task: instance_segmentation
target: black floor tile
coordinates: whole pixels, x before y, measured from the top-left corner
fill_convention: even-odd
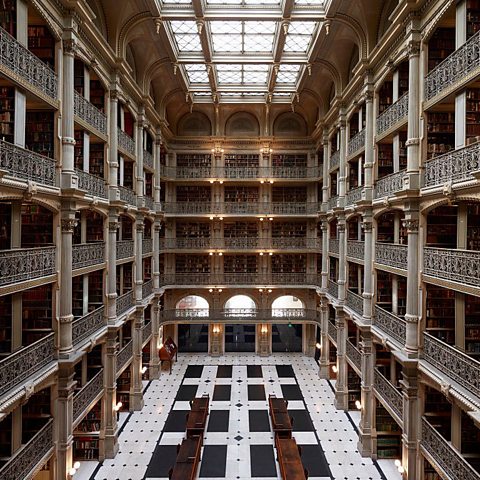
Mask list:
[[[276,478],[277,476],[273,445],[250,445],[250,452],[251,474],[252,477],[272,477]]]
[[[320,445],[314,445],[310,444],[308,445],[301,445],[302,454],[301,456],[303,465],[307,469],[309,473],[309,477],[331,477],[331,473],[323,451]]]
[[[216,385],[214,388],[213,396],[212,401],[230,401],[231,395],[231,385]]]
[[[294,384],[282,384],[281,386],[283,397],[284,398],[288,400],[303,400],[303,396],[301,390],[298,385]]]
[[[168,478],[168,473],[170,469],[174,466],[176,460],[177,452],[177,445],[157,445],[154,452],[147,469],[145,476],[147,478]]]
[[[247,378],[263,378],[262,367],[259,365],[247,365]]]
[[[314,426],[312,422],[309,414],[307,410],[288,410],[289,413],[293,420],[293,431],[314,431]]]
[[[184,432],[186,428],[186,415],[190,412],[183,410],[172,410],[169,414],[166,421],[163,431],[166,432]]]
[[[214,477],[224,478],[226,473],[227,445],[208,445],[204,446],[201,459],[200,478],[216,478]]]
[[[231,365],[220,365],[222,366],[218,366],[216,378],[232,378],[232,374],[233,368]]]
[[[255,401],[266,400],[265,389],[264,385],[248,385],[248,400],[251,401]]]
[[[249,432],[271,432],[271,427],[269,421],[269,415],[267,410],[249,410]]]
[[[205,368],[201,365],[189,365],[184,376],[184,378],[200,378],[203,372],[203,368]]]
[[[192,400],[195,396],[198,389],[198,385],[181,385],[178,390],[175,399],[177,401],[188,401]]]
[[[209,414],[208,427],[207,432],[229,432],[229,410],[210,410]]]
[[[277,373],[280,378],[288,378],[295,377],[294,370],[293,372],[293,367],[290,365],[277,365],[276,367]]]

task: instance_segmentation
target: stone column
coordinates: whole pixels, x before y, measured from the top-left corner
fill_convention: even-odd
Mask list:
[[[368,72],[366,77],[365,106],[366,117],[365,134],[365,148],[364,171],[364,199],[370,202],[373,198],[374,172],[374,138],[376,127],[375,111],[373,101],[374,96],[373,91],[373,85],[369,80],[373,81],[371,72]]]
[[[374,247],[373,243],[372,218],[372,208],[366,208],[362,220],[362,227],[364,231],[364,271],[363,300],[363,323],[369,325],[372,323],[373,313],[373,300],[374,294],[373,287],[374,289],[373,278],[373,251]]]
[[[160,373],[160,363],[158,346],[159,344],[159,337],[160,319],[161,311],[159,305],[160,295],[155,294],[154,300],[152,306],[152,313],[151,317],[152,327],[152,336],[150,342],[150,352],[149,375],[149,380],[159,379]]]
[[[154,208],[157,213],[161,210],[160,202],[161,186],[160,188],[161,182],[161,134],[159,130],[157,130],[154,148]]]
[[[348,147],[347,142],[346,121],[344,108],[341,109],[339,122],[340,142],[339,150],[340,150],[339,174],[338,181],[339,202],[338,207],[344,208],[345,204],[346,186],[347,167],[346,163],[346,156]]]
[[[327,299],[325,295],[321,295],[320,313],[321,329],[321,340],[320,365],[319,374],[320,378],[325,379],[329,379],[330,377],[329,342],[328,335],[328,328],[329,304]]]
[[[361,328],[361,340],[360,344],[361,358],[361,416],[359,428],[359,439],[357,448],[360,454],[364,457],[368,457],[372,455],[372,431],[375,413],[374,408],[373,394],[374,374],[374,361],[372,335],[369,327]]]
[[[156,215],[155,218],[153,228],[153,283],[155,295],[159,292],[160,286],[160,233],[162,224],[160,215]]]
[[[117,339],[117,329],[113,327],[109,327],[107,334],[106,347],[105,351],[106,353],[104,367],[104,383],[105,387],[104,404],[104,419],[103,423],[105,427],[103,435],[104,453],[104,458],[114,458],[119,449],[118,441],[117,422],[117,413],[114,408],[117,402],[116,397],[116,355],[118,346]]]
[[[342,305],[345,303],[346,295],[346,233],[345,235],[346,226],[345,217],[342,211],[338,216],[337,230],[337,234],[339,243],[339,259],[338,284],[338,299],[340,304]]]
[[[328,133],[324,131],[323,138],[323,175],[322,198],[322,211],[325,212],[328,210],[329,188],[329,160],[330,155],[329,142],[329,138]]]
[[[347,371],[346,351],[347,325],[346,316],[342,306],[335,307],[336,311],[337,342],[337,378],[335,386],[335,405],[338,410],[348,410],[348,394]]]
[[[137,119],[136,128],[136,182],[137,204],[139,206],[144,206],[144,171],[143,166],[144,144],[144,124],[145,120],[143,107],[142,107]]]
[[[135,249],[135,297],[137,305],[141,305],[143,298],[142,288],[143,282],[143,248],[144,220],[142,215],[138,213],[135,224],[136,228]]]
[[[115,325],[117,319],[116,308],[117,291],[116,290],[116,257],[117,231],[119,227],[119,216],[116,208],[110,208],[108,222],[108,243],[107,247],[108,251],[107,280],[107,317],[109,325]]]
[[[110,201],[115,201],[119,199],[118,182],[118,170],[119,166],[118,159],[118,132],[117,127],[118,105],[118,98],[119,92],[115,89],[116,85],[114,85],[114,89],[110,90],[109,113],[109,148],[108,152],[109,156],[109,197]]]
[[[326,217],[322,217],[321,221],[322,239],[322,261],[321,284],[321,289],[322,293],[326,293],[328,288],[329,271],[328,270],[328,222]]]

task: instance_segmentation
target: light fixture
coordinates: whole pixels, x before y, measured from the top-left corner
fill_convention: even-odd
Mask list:
[[[262,252],[260,252],[259,255],[262,256],[265,254]]]
[[[72,467],[69,471],[69,475],[72,477],[76,474],[77,470],[76,469]]]
[[[224,149],[219,145],[216,145],[215,147],[211,149],[211,152],[218,156],[218,155],[222,155],[220,154],[224,153]]]
[[[210,288],[209,291],[211,294],[213,292],[213,288]]]
[[[268,327],[264,326],[262,326],[261,329],[261,334],[266,335],[268,332]]]
[[[223,256],[223,252],[218,252],[219,257],[220,256]]]
[[[273,217],[269,217],[269,221],[273,221]]]
[[[402,474],[406,471],[405,470],[403,466],[399,466],[398,468],[398,472],[401,474]]]
[[[361,410],[362,406],[361,407],[361,402],[358,400],[355,401],[355,405],[357,409],[357,410]]]
[[[147,370],[147,366],[143,366],[142,370],[141,371],[142,374],[145,374]]]
[[[273,256],[273,252],[269,252],[269,256]]]
[[[272,293],[272,289],[268,289],[268,293]]]
[[[74,468],[77,470],[80,468],[81,464],[79,461],[75,461],[77,462],[74,462],[73,467]]]
[[[260,293],[263,293],[264,289],[262,288],[260,288],[258,289]]]
[[[336,365],[333,365],[332,368],[333,373],[337,373],[338,371],[338,369]]]
[[[118,412],[121,408],[123,405],[124,404],[121,401],[117,402],[117,403],[114,408],[114,411]]]
[[[275,182],[273,180],[269,180],[269,183],[272,184]]]
[[[214,182],[214,180],[210,180],[210,184],[213,184]]]
[[[259,218],[260,221],[264,221],[264,218],[262,217]]]
[[[213,252],[209,252],[209,255],[212,256],[213,256]]]
[[[394,462],[396,468],[397,466],[397,468],[401,466],[401,461],[398,459],[397,458]]]
[[[316,344],[316,348],[320,350],[321,349],[321,345],[318,341]]]
[[[219,288],[218,291],[220,293],[224,290],[221,288]]]

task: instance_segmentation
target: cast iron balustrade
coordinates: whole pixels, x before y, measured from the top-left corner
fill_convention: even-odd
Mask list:
[[[375,262],[378,264],[394,267],[399,269],[406,270],[407,269],[408,245],[383,243],[377,242],[375,250]]]
[[[329,238],[329,251],[330,253],[339,254],[339,239],[337,238]]]
[[[161,166],[161,177],[164,178],[173,180],[178,179],[192,180],[193,179],[211,179],[216,178],[212,167],[208,166],[176,167],[166,166]]]
[[[317,238],[301,237],[273,237],[271,241],[271,248],[278,249],[311,249],[320,248],[321,241]],[[265,246],[262,248],[269,248],[268,241],[264,241]]]
[[[338,150],[330,156],[330,170],[333,170],[339,167],[340,163],[340,150]]]
[[[74,244],[72,248],[72,267],[74,270],[77,269],[99,264],[105,262],[105,242],[93,242],[95,243]]]
[[[358,202],[362,200],[362,192],[364,187],[360,185],[360,187],[352,189],[347,192],[346,199],[346,204],[349,205],[353,205]]]
[[[218,205],[222,213],[229,214],[238,214],[242,215],[244,214],[251,215],[255,215],[260,213],[259,204],[256,202],[226,202],[221,205]],[[217,207],[217,205],[214,206]]]
[[[100,396],[103,391],[103,375],[104,371],[102,367],[93,377],[93,378],[74,394],[73,401],[73,423],[80,419],[86,411],[89,406]]]
[[[14,78],[24,84],[26,83],[32,86],[42,94],[52,100],[57,100],[58,88],[58,79],[56,74],[50,67],[22,45],[4,29],[0,27],[0,69],[7,77]]]
[[[78,186],[79,190],[85,191],[90,195],[102,198],[108,198],[106,183],[104,179],[100,177],[91,174],[80,169],[75,169],[76,174],[78,178]]]
[[[337,195],[330,197],[328,201],[328,210],[332,210],[338,206],[338,202],[339,196]]]
[[[143,198],[145,207],[150,210],[154,210],[154,201],[153,197],[148,196],[144,196]]]
[[[102,112],[94,105],[86,99],[76,91],[74,91],[74,114],[77,116],[94,129],[106,136],[107,134],[107,119],[106,115]]]
[[[422,450],[434,461],[430,463],[437,464],[441,471],[445,473],[447,477],[453,480],[478,480],[479,476],[478,472],[463,458],[460,452],[453,447],[451,443],[446,440],[428,421],[425,417],[422,417],[422,432],[420,445]]]
[[[480,362],[467,355],[456,348],[445,343],[429,334],[424,332],[423,334],[424,342],[424,360],[439,370],[444,374],[471,392],[478,397],[480,397]]]
[[[305,215],[314,214],[318,213],[319,207],[318,203],[314,202],[274,202],[270,204],[261,204],[265,211],[270,214],[281,215]],[[261,211],[258,213],[262,213]]]
[[[145,150],[143,152],[143,166],[148,168],[151,170],[155,169],[154,168],[154,165],[153,156],[149,151]]]
[[[234,179],[238,180],[245,179],[256,179],[260,178],[260,167],[232,166],[228,166],[224,167],[213,168],[214,177],[217,178]]]
[[[148,340],[150,337],[152,333],[152,324],[151,319],[149,322],[145,324],[142,328],[142,344],[145,344]]]
[[[0,170],[6,170],[10,176],[46,185],[55,186],[55,162],[54,160],[34,152],[9,143],[0,139]]]
[[[130,291],[116,298],[116,310],[117,316],[119,316],[126,312],[131,308],[135,305],[134,304],[133,291]]]
[[[206,237],[207,238],[170,238],[160,239],[160,249],[171,250],[188,250],[193,249],[191,250],[210,248],[215,248],[214,244],[214,240]]]
[[[8,285],[56,274],[56,247],[51,246],[49,247],[25,248],[0,251],[0,286]]]
[[[152,279],[145,281],[142,285],[142,298],[145,299],[151,295],[153,291],[153,279]]]
[[[365,148],[365,129],[364,129],[359,132],[352,138],[349,140],[348,145],[348,157],[352,156],[358,152],[359,152]]]
[[[21,446],[0,470],[0,478],[3,480],[17,480],[31,478],[39,464],[43,463],[53,454],[55,446],[54,443],[54,430],[53,419],[50,419],[27,443]]]
[[[192,215],[199,214],[206,214],[215,213],[214,208],[211,202],[195,202],[169,202],[163,203],[163,211],[168,214]]]
[[[327,290],[330,295],[335,298],[338,298],[338,284],[335,282],[331,280],[329,280]]]
[[[476,180],[472,173],[480,171],[480,142],[455,150],[449,152],[443,155],[437,157],[425,163],[425,187],[429,187],[442,186],[446,183],[452,182],[457,183],[464,181],[471,181]]]
[[[437,278],[473,286],[480,287],[480,252],[467,250],[451,249],[428,247],[424,247],[423,274]]]
[[[119,376],[122,370],[132,358],[133,354],[133,342],[131,339],[117,354],[117,376]]]
[[[129,136],[126,132],[117,127],[118,141],[118,148],[128,155],[135,158],[135,142],[133,138]]]
[[[350,359],[357,369],[357,370],[361,372],[361,353],[357,347],[349,340],[347,340],[346,345],[346,353],[348,358]]]
[[[440,94],[454,91],[459,86],[468,78],[473,78],[480,73],[480,64],[479,60],[480,52],[480,31],[475,34],[465,43],[433,69],[425,78],[425,100],[428,102]]]
[[[386,197],[393,196],[394,194],[403,190],[403,180],[406,173],[406,169],[383,177],[377,180],[376,182],[374,191],[376,199]]]
[[[266,178],[277,179],[317,179],[322,177],[322,167],[291,166],[275,166],[271,168],[261,168],[261,175]]]
[[[153,249],[153,240],[150,238],[144,238],[142,241],[142,253],[143,255],[152,253]]]
[[[123,240],[121,241],[117,241],[116,244],[116,257],[117,261],[120,260],[127,258],[130,258],[134,256],[134,241],[132,240]]]
[[[55,361],[55,350],[54,333],[50,333],[41,339],[17,351],[0,361],[0,396],[12,389],[39,371],[46,366]]]
[[[377,136],[379,136],[392,129],[396,127],[398,128],[402,123],[408,119],[408,91],[406,93],[379,115],[376,122]]]
[[[335,324],[330,321],[328,321],[328,334],[335,343],[337,343],[337,328]]]
[[[347,256],[353,258],[359,259],[360,260],[364,260],[365,252],[365,245],[364,241],[351,240],[347,240]]]
[[[130,205],[135,206],[137,205],[136,200],[136,195],[134,191],[130,188],[122,186],[118,186],[121,201],[125,202]]]
[[[387,311],[380,307],[376,306],[375,309],[375,316],[374,325],[389,336],[394,339],[402,345],[405,345],[406,337],[406,324],[405,320],[398,316],[392,313]]]
[[[93,334],[105,326],[104,313],[104,305],[81,317],[74,320],[72,324],[72,341],[74,345],[76,345],[92,337]]]
[[[356,313],[361,316],[363,315],[363,297],[349,290],[347,290],[347,295],[346,302],[347,306],[351,309]]]
[[[228,237],[223,239],[223,241],[215,240],[210,241],[213,248],[221,248],[236,249],[240,250],[262,248],[262,239],[255,237],[243,237],[235,238],[237,237],[229,238]],[[204,240],[210,240],[208,239],[201,239]]]
[[[378,396],[380,396],[384,403],[388,405],[393,412],[397,416],[399,421],[403,423],[403,396],[400,390],[393,385],[376,367],[374,370],[374,388]]]

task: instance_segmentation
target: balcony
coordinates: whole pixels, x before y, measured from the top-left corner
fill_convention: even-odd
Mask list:
[[[259,203],[249,202],[226,202],[221,205],[222,206],[218,205],[222,213],[226,214],[243,215],[254,215],[260,213],[259,207]],[[214,208],[218,208],[216,204]]]
[[[149,322],[145,324],[142,328],[142,345],[146,344],[147,340],[148,341],[152,334],[152,323],[150,320]]]
[[[397,129],[405,123],[408,119],[408,92],[407,92],[378,116],[376,123],[377,137],[381,137],[385,136],[384,134]]]
[[[21,446],[0,470],[0,479],[12,480],[32,478],[39,466],[43,464],[54,452],[55,447],[54,440],[54,430],[53,419],[50,419],[27,443]]]
[[[398,244],[383,243],[377,242],[375,246],[375,262],[380,265],[383,265],[405,270],[407,269],[408,245]]]
[[[48,247],[29,248],[6,250],[0,252],[0,286],[10,285],[39,278],[51,276],[56,274],[56,247],[52,246]]]
[[[349,340],[347,340],[346,345],[346,354],[347,356],[355,367],[360,374],[361,370],[361,353],[357,347]]]
[[[116,241],[116,257],[117,261],[120,260],[133,257],[134,255],[134,241],[132,240],[124,240],[120,241]]]
[[[105,242],[97,242],[93,243],[78,244],[72,246],[72,267],[74,270],[104,263],[105,261]]]
[[[143,199],[144,205],[148,210],[153,211],[154,209],[154,201],[153,197],[148,196],[144,196]]]
[[[340,163],[340,151],[338,150],[330,156],[330,163],[329,170],[334,170],[339,167]]]
[[[267,178],[276,179],[289,179],[293,180],[297,179],[308,180],[308,179],[313,180],[322,178],[323,173],[322,170],[322,166],[317,167],[295,166],[276,166],[268,169],[262,168],[261,171],[262,175]]]
[[[153,292],[153,279],[152,279],[145,281],[142,285],[142,297],[143,299],[147,299]]]
[[[347,242],[347,257],[355,258],[356,259],[364,261],[365,251],[365,241],[349,240]]]
[[[22,348],[0,361],[0,397],[13,388],[21,384],[27,379],[55,361],[55,356],[56,350],[54,338],[54,333],[51,333],[32,344]]]
[[[73,403],[73,424],[76,425],[86,412],[89,407],[94,404],[103,393],[103,367],[95,375],[95,376],[78,391],[74,394]]]
[[[395,340],[401,345],[405,345],[406,339],[406,323],[404,319],[392,313],[387,311],[380,307],[376,306],[375,309],[375,313],[374,326],[378,328],[383,333]]]
[[[335,344],[337,344],[337,328],[335,324],[329,320],[328,323],[328,334]]]
[[[126,312],[134,306],[134,302],[133,291],[130,291],[116,298],[116,312],[117,316],[120,316]]]
[[[403,396],[401,390],[397,389],[376,367],[374,370],[374,390],[376,394],[381,400],[384,405],[393,413],[396,421],[401,425],[403,424]]]
[[[79,169],[75,169],[76,174],[78,178],[78,186],[79,190],[82,190],[93,196],[99,197],[104,199],[108,198],[107,191],[106,183],[104,179],[100,177],[91,174]]]
[[[440,372],[471,392],[477,397],[480,397],[480,362],[475,360],[458,349],[445,343],[429,334],[424,332],[423,335],[424,342],[423,357],[425,361],[440,371]]]
[[[290,249],[294,250],[299,249],[317,249],[321,248],[321,239],[316,238],[302,237],[274,237],[271,241],[271,248],[276,249]],[[264,244],[263,248],[270,248],[268,240],[262,240],[259,242]]]
[[[445,183],[453,182],[453,184],[464,182],[473,182],[478,177],[473,174],[480,172],[480,142],[452,151],[426,162],[425,167],[425,188],[438,187],[443,187]]]
[[[347,290],[346,303],[347,307],[348,307],[354,312],[361,316],[363,315],[363,297],[349,290]]]
[[[420,447],[422,451],[437,471],[441,472],[443,478],[467,480],[478,480],[479,475],[466,460],[459,451],[454,448],[428,421],[424,416],[422,419],[422,431]]]
[[[131,137],[125,132],[119,128],[117,128],[118,144],[118,149],[123,153],[133,158],[135,157],[135,142],[132,137]]]
[[[117,379],[121,373],[124,368],[132,359],[133,353],[133,342],[131,339],[117,354]]]
[[[118,186],[119,193],[120,197],[120,200],[128,204],[128,205],[135,206],[137,205],[135,192],[130,188],[122,186]]]
[[[351,157],[361,152],[365,147],[365,131],[364,129],[359,132],[352,138],[349,140],[348,145],[348,157]]]
[[[480,251],[476,251],[428,247],[424,247],[423,266],[423,274],[431,277],[476,287],[480,287]]]
[[[215,248],[213,239],[207,237],[203,238],[164,238],[160,239],[160,250],[193,250]],[[239,243],[243,239],[238,239]]]
[[[376,181],[374,192],[375,199],[377,199],[392,196],[397,193],[403,191],[403,180],[407,171],[403,170],[402,171],[391,174],[381,178]]]
[[[150,238],[144,238],[142,241],[142,255],[151,254],[153,250],[153,240]]]
[[[89,339],[98,331],[105,326],[104,313],[104,306],[96,309],[81,317],[74,320],[72,324],[72,339],[73,345],[77,345],[84,341]]]
[[[352,189],[347,192],[346,199],[346,204],[350,206],[350,205],[354,205],[362,200],[362,192],[364,187],[360,185],[360,187]]]
[[[329,241],[329,253],[337,254],[338,256],[339,252],[339,246],[340,246],[338,238],[330,238]]]
[[[338,207],[338,202],[339,196],[337,195],[329,198],[328,203],[328,210],[333,210],[333,209]]]
[[[179,167],[161,166],[161,177],[170,180],[183,180],[208,179],[215,178],[213,174],[213,168],[209,166],[187,167]]]
[[[74,115],[81,119],[85,124],[98,132],[106,138],[107,133],[107,118],[105,114],[76,91],[74,91]]]
[[[55,169],[56,165],[54,160],[31,151],[14,145],[0,139],[0,170],[5,170],[8,175],[24,180],[30,181],[50,186],[55,186],[56,181]]]
[[[478,61],[478,53],[480,49],[480,32],[477,32],[464,44],[433,69],[425,79],[425,99],[428,104],[432,104],[437,97],[439,98],[451,93],[465,84],[472,79],[480,74],[480,64]]]
[[[14,79],[28,89],[33,88],[40,97],[45,99],[51,103],[53,101],[56,103],[58,91],[58,81],[56,73],[46,64],[42,61],[10,35],[2,28],[0,28],[0,71],[9,78]]]
[[[267,244],[263,240],[256,237],[241,237],[239,238],[225,238],[222,240],[211,240],[211,244],[213,248],[225,248],[235,250],[245,250],[249,249],[266,248],[263,243]]]
[[[146,150],[144,150],[143,153],[143,166],[151,170],[154,170],[154,162],[152,153]]]
[[[337,297],[338,299],[338,284],[335,282],[331,280],[328,281],[328,286],[327,290],[329,295],[336,299]]]

